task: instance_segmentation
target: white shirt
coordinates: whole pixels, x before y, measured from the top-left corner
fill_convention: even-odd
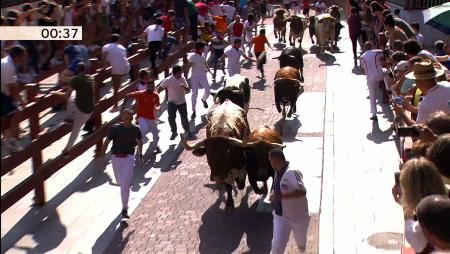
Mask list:
[[[185,88],[189,87],[184,77],[181,77],[179,80],[172,75],[163,80],[160,86],[162,88],[167,88],[168,96],[168,101],[173,103],[177,105],[183,104],[186,102],[185,99]]]
[[[2,92],[7,95],[10,95],[9,87],[8,85],[17,83],[17,76],[15,66],[13,60],[10,56],[6,56],[1,59],[1,92]]]
[[[410,220],[412,219],[407,219],[405,222],[405,226],[404,230],[405,234],[405,238],[414,250],[418,253],[422,252],[426,247],[428,243],[428,242],[418,221]]]
[[[251,25],[250,23],[247,19],[244,23],[244,31],[246,38],[246,39],[249,43],[253,38],[253,29],[255,28],[256,24],[256,22],[253,22]],[[251,31],[248,31],[249,30]]]
[[[209,11],[211,14],[211,15],[215,16],[219,16],[223,15],[222,9],[220,5],[218,4],[213,4],[209,6]]]
[[[282,213],[283,217],[292,218],[305,218],[309,216],[309,212],[307,200],[306,196],[302,197],[287,199],[282,199]],[[297,190],[307,191],[303,182],[303,177],[300,171],[291,169],[289,165],[285,172],[281,178],[280,185],[281,193],[284,194],[291,193]]]
[[[240,48],[236,50],[231,44],[230,46],[229,46],[225,49],[224,53],[228,58],[228,62],[227,66],[229,74],[230,77],[234,75],[235,74],[240,74],[240,59],[241,57],[244,53],[244,51]]]
[[[316,16],[321,14],[326,10],[326,6],[324,2],[320,3],[318,2],[314,5],[315,9],[315,14]]]
[[[147,42],[156,41],[162,41],[164,36],[164,28],[161,26],[154,24],[147,27],[144,32],[147,34]]]
[[[361,57],[361,66],[364,68],[366,75],[367,80],[373,80],[378,81],[382,79],[383,77],[383,73],[381,63],[381,59],[383,56],[383,51],[379,49],[375,49],[373,50],[369,50],[364,53]]]
[[[127,53],[125,47],[117,43],[111,43],[104,45],[102,49],[102,53],[106,54],[106,58],[109,63],[110,63],[112,68],[111,73],[114,75],[122,75],[128,73],[130,70],[130,66],[129,62],[127,58]]]
[[[191,76],[194,77],[201,77],[206,76],[205,65],[205,58],[201,55],[195,52],[194,53],[190,53],[188,56],[188,61],[192,64],[191,68],[192,66]]]
[[[230,20],[234,18],[235,11],[236,11],[235,7],[229,5],[223,4],[219,6],[221,7],[223,12],[225,13],[223,14],[226,14],[228,20]]]
[[[450,83],[446,81],[442,81],[435,85],[435,87],[431,88],[423,98],[420,102],[418,108],[418,114],[416,119],[416,123],[425,123],[428,117],[432,114],[437,111],[442,111],[450,113]]]

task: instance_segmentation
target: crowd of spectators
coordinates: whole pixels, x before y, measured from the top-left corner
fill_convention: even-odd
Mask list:
[[[405,237],[417,253],[431,253],[435,251],[450,251],[450,201],[449,196],[450,170],[450,88],[448,66],[449,60],[449,51],[444,41],[439,40],[434,43],[434,49],[428,50],[424,48],[425,37],[420,33],[421,27],[417,22],[409,24],[401,18],[399,9],[394,12],[381,0],[368,0],[364,1],[350,0],[351,13],[348,19],[350,36],[353,46],[355,64],[357,68],[357,45],[359,40],[363,53],[361,57],[361,67],[366,75],[371,107],[371,121],[377,121],[376,99],[381,90],[383,94],[383,103],[391,103],[395,116],[394,123],[399,125],[398,132],[402,142],[412,139],[412,152],[400,166],[400,172],[396,173],[393,191],[394,199],[403,206],[405,222]]]

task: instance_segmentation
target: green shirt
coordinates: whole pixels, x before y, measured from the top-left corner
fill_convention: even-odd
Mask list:
[[[86,114],[93,113],[95,105],[94,98],[94,79],[90,75],[80,74],[81,75],[74,76],[70,82],[70,86],[73,87],[76,92],[75,103],[79,110]]]
[[[191,16],[196,15],[197,15],[197,9],[194,3],[190,0],[188,0],[187,3],[188,14]]]

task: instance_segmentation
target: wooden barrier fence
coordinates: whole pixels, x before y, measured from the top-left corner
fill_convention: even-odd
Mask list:
[[[21,151],[5,157],[1,161],[1,170],[2,176],[6,174],[30,158],[32,159],[33,174],[15,186],[1,197],[1,211],[2,213],[35,188],[35,194],[34,201],[36,205],[42,206],[46,203],[44,182],[56,172],[91,147],[96,145],[96,154],[102,149],[103,139],[107,134],[110,127],[119,121],[119,117],[114,118],[113,120],[103,125],[102,124],[101,114],[116,103],[124,98],[126,94],[134,90],[136,81],[132,81],[126,86],[119,90],[119,92],[111,97],[100,100],[100,86],[106,78],[110,76],[108,68],[94,74],[95,84],[95,92],[96,106],[93,114],[96,130],[92,135],[73,146],[69,152],[67,157],[59,156],[53,159],[43,163],[42,158],[42,151],[56,141],[68,134],[71,130],[71,126],[65,122],[52,131],[47,130],[41,131],[39,120],[39,113],[47,109],[64,101],[62,97],[54,94],[42,95],[37,95],[37,84],[27,85],[27,93],[31,102],[23,109],[20,121],[29,120],[30,126],[31,143]],[[181,57],[185,63],[187,57],[187,53],[192,50],[195,42],[188,42],[183,45],[180,50],[169,55],[165,61],[158,68],[158,73],[164,72],[167,77],[170,67],[177,62]],[[148,50],[144,49],[129,58],[130,63],[136,72],[139,70],[139,63],[148,56]],[[2,119],[2,130],[6,129],[10,124],[8,120]]]

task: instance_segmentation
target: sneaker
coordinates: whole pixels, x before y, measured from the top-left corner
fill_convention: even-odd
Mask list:
[[[208,108],[208,104],[207,104],[206,100],[202,100],[203,106],[204,108]]]
[[[177,136],[177,132],[172,132],[171,137],[170,135],[170,140],[174,140]]]
[[[194,110],[191,116],[191,119],[194,119],[196,117],[196,113]]]
[[[128,218],[126,219],[130,218],[128,214],[128,212],[126,208],[124,208],[123,210],[122,208],[121,214],[123,218]]]
[[[159,146],[158,146],[154,149],[154,153],[157,154],[162,153],[162,152]]]
[[[376,115],[375,115],[371,117],[370,120],[374,121],[378,121],[378,119]]]

